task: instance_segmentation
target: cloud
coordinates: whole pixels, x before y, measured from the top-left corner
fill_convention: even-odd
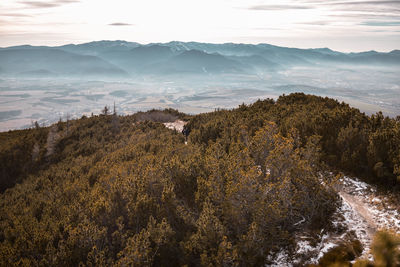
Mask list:
[[[30,8],[49,8],[58,6],[58,4],[54,3],[45,2],[31,1],[24,1],[22,2],[18,2],[25,5]]]
[[[255,27],[251,29],[253,29],[254,30],[265,31],[269,30],[267,31],[282,31],[282,28],[270,27]]]
[[[340,1],[342,2],[325,3],[328,5],[395,5],[400,6],[400,2],[398,0],[396,1],[350,1],[346,2]]]
[[[352,0],[348,1],[344,0],[335,0],[331,1],[327,0],[298,0],[297,3],[305,4],[322,5],[399,5],[399,1],[397,0],[385,0],[379,1],[375,0],[357,1]]]
[[[358,11],[365,12],[370,12],[377,13],[385,11],[387,12],[398,13],[400,10],[400,0],[386,0],[378,1],[374,0],[366,1],[356,1],[352,0],[348,1],[344,0],[336,0],[332,1],[326,0],[315,0],[311,1],[307,0],[299,0],[295,2],[297,3],[306,5],[312,5],[316,8],[322,7],[330,9],[343,11],[350,12]]]
[[[51,8],[61,6],[65,4],[77,3],[81,1],[78,0],[55,0],[50,2],[48,1],[20,1],[17,3],[23,4],[28,8]]]
[[[400,21],[366,21],[361,23],[360,24],[360,25],[367,26],[380,26],[384,27],[391,26],[400,26]]]
[[[315,8],[311,6],[299,5],[256,5],[248,8],[249,10],[262,11],[284,10],[308,9],[312,9]]]
[[[0,14],[0,17],[32,17],[31,15],[19,13],[2,13],[4,14]]]
[[[109,24],[107,25],[111,26],[133,26],[133,24],[125,23],[118,22]]]
[[[337,2],[329,3],[329,2],[320,4],[326,7],[330,7],[337,10],[352,12],[355,11],[367,12],[371,12],[376,14],[380,12],[387,12],[396,13],[400,12],[400,1],[357,1]]]
[[[337,14],[333,14],[329,15],[329,17],[336,18],[342,18],[367,19],[386,19],[395,20],[399,18],[399,17],[391,13],[388,13],[380,12],[376,14],[374,14],[368,13],[368,14],[360,12],[361,13],[351,13]]]
[[[354,22],[353,26],[354,25],[360,25],[360,23],[367,21],[398,21],[400,12],[400,0],[396,1],[336,1],[334,2],[330,1],[315,3],[317,8],[323,8],[324,10],[333,11],[326,15],[326,18],[330,17],[335,20],[343,22]]]
[[[312,25],[321,26],[328,25],[332,24],[332,21],[324,21],[320,20],[322,21],[317,21],[301,22],[296,24],[305,25]]]

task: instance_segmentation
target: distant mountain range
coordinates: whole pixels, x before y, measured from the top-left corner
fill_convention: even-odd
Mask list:
[[[105,76],[110,77],[132,77],[140,75],[200,74],[198,75],[234,74],[241,73],[246,74],[271,72],[297,66],[388,66],[400,66],[400,51],[396,50],[386,53],[372,51],[357,53],[341,53],[328,48],[304,49],[282,47],[266,44],[237,44],[233,43],[217,44],[190,42],[180,42],[158,43],[143,45],[138,43],[122,41],[99,41],[76,45],[71,44],[55,47],[25,45],[5,48],[0,48],[0,76],[29,77],[58,77],[62,76],[83,77]]]

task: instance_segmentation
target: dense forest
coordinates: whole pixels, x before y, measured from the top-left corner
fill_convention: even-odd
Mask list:
[[[275,100],[266,99],[231,110],[223,110],[192,116],[172,110],[142,112],[128,116],[120,116],[105,109],[104,114],[65,122],[61,121],[51,126],[0,133],[0,266],[26,265],[55,266],[85,265],[184,266],[260,266],[273,263],[270,256],[282,248],[292,251],[296,235],[306,231],[316,232],[330,224],[331,217],[340,201],[333,187],[339,173],[354,174],[387,190],[398,190],[400,182],[400,118],[387,118],[380,113],[368,116],[356,109],[332,99],[296,93]],[[187,120],[188,144],[180,132],[168,129],[161,123],[176,120]],[[400,240],[382,235],[376,240],[390,240],[395,244]],[[367,266],[372,263],[360,262],[358,266]]]

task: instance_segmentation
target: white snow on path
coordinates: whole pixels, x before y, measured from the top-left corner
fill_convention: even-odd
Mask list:
[[[339,193],[342,199],[342,204],[340,208],[338,213],[342,215],[345,221],[338,221],[333,223],[345,225],[349,231],[353,231],[356,235],[358,240],[362,243],[363,247],[363,253],[360,257],[367,258],[372,261],[372,256],[370,250],[372,239],[376,229],[369,225],[367,220],[357,211],[357,207],[351,201],[349,195],[343,195],[346,193]]]
[[[328,232],[322,228],[320,235],[318,244],[311,241],[314,239],[306,234],[297,237],[297,245],[295,254],[293,259],[287,261],[297,265],[316,264],[323,256],[327,252],[349,238],[349,236],[355,236],[362,244],[364,249],[361,258],[366,258],[373,260],[370,250],[372,240],[375,232],[379,230],[388,229],[400,233],[400,214],[397,208],[393,204],[389,204],[389,199],[387,195],[383,195],[377,191],[375,187],[359,180],[359,179],[346,176],[339,180],[338,188],[338,193],[342,200],[340,205],[332,217],[334,229],[347,229],[344,231],[338,231]]]
[[[177,120],[173,122],[162,123],[166,126],[164,127],[166,127],[170,129],[175,130],[179,132],[182,132],[184,125],[188,122],[185,122],[181,120]]]
[[[331,249],[338,246],[339,244],[348,239],[349,233],[354,233],[363,245],[365,247],[369,249],[371,241],[370,235],[364,230],[368,227],[367,223],[347,202],[343,201],[331,218],[335,220],[332,222],[335,229],[346,229],[345,231],[333,232],[329,232],[323,229],[319,235],[319,242],[313,245],[309,240],[313,238],[306,235],[298,237],[295,258],[292,262],[298,265],[317,264],[322,257]],[[369,258],[369,253],[363,253]],[[307,255],[305,259],[303,255]]]
[[[342,191],[343,192],[339,192],[339,194],[345,204],[349,205],[353,212],[359,216],[364,222],[364,226],[365,230],[364,230],[368,235],[371,241],[378,227],[377,226],[375,222],[374,217],[364,203],[359,200],[355,197],[347,193]]]
[[[385,229],[400,233],[400,213],[397,207],[393,204],[391,204],[388,196],[378,192],[375,187],[359,180],[359,179],[346,176],[339,180],[338,193],[342,200],[341,204],[333,215],[333,231],[322,229],[318,237],[318,242],[315,242],[315,237],[307,233],[299,234],[296,238],[296,247],[293,255],[283,249],[269,256],[268,260],[274,264],[265,266],[304,266],[308,264],[318,264],[319,260],[331,249],[338,246],[344,241],[351,241],[355,238],[359,240],[363,246],[363,252],[360,258],[364,258],[370,260],[374,260],[370,250],[373,237],[376,231]]]
[[[362,215],[364,214],[371,219],[370,225],[373,226],[378,230],[389,229],[397,233],[400,233],[400,214],[398,208],[395,204],[391,203],[387,195],[383,195],[377,191],[375,187],[370,185],[355,178],[350,178],[345,176],[340,182],[342,183],[341,193],[348,195],[367,212],[365,213],[361,210],[357,209]]]
[[[371,260],[370,248],[371,242],[376,231],[379,230],[391,230],[397,233],[400,233],[400,215],[398,209],[395,205],[389,203],[388,197],[379,193],[374,186],[365,183],[356,178],[352,178],[345,176],[340,181],[340,187],[339,194],[343,200],[341,209],[347,225],[349,229],[355,231],[356,235],[363,245],[364,249],[362,257],[367,257]]]

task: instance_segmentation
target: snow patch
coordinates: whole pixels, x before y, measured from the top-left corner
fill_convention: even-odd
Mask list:
[[[345,231],[335,231],[327,233],[323,228],[318,238],[319,242],[313,245],[307,240],[311,240],[314,238],[305,236],[299,237],[296,246],[294,263],[303,265],[310,264],[317,264],[322,257],[331,249],[337,246],[346,239],[346,237],[350,232],[354,233],[363,245],[367,247],[367,250],[364,250],[364,254],[368,255],[371,241],[368,234],[365,230],[368,226],[366,222],[351,208],[351,206],[342,200],[341,204],[333,215],[334,220],[332,222],[334,229],[345,229]]]
[[[375,187],[359,180],[359,179],[345,176],[340,180],[341,186],[341,191],[353,198],[356,203],[355,209],[349,206],[353,203],[346,203],[346,201],[343,197],[342,213],[349,228],[350,229],[355,231],[358,238],[364,247],[363,257],[364,256],[368,257],[371,261],[372,257],[370,251],[371,241],[373,233],[377,230],[391,230],[397,233],[400,233],[400,214],[397,208],[390,205],[388,197],[379,193]],[[361,206],[359,211],[356,206]],[[367,231],[370,231],[369,236]]]
[[[373,219],[378,229],[389,229],[396,232],[396,233],[400,233],[400,214],[397,208],[389,204],[389,198],[378,193],[375,187],[359,180],[356,178],[345,177],[341,180],[343,188],[342,190],[354,196],[357,200],[361,202],[368,211],[373,215]]]
[[[344,177],[340,179],[341,184],[346,192],[352,195],[362,196],[366,194],[367,193],[375,193],[376,189],[370,185],[356,178],[351,178],[347,176],[344,176]]]
[[[185,122],[181,120],[177,120],[173,122],[162,123],[166,126],[164,127],[166,127],[172,130],[175,130],[179,132],[182,132],[184,125],[188,122]]]
[[[282,249],[278,253],[271,255],[270,254],[267,258],[267,260],[274,263],[269,265],[268,264],[264,266],[273,267],[278,267],[285,266],[290,267],[294,265],[290,262],[289,254],[288,256],[288,252]]]
[[[267,259],[275,264],[267,266],[289,266],[298,265],[317,264],[322,257],[331,249],[339,245],[344,241],[358,239],[362,244],[364,249],[360,258],[373,259],[370,249],[373,236],[376,230],[387,229],[400,233],[400,211],[393,204],[389,204],[390,196],[380,194],[375,187],[357,179],[346,176],[339,180],[339,194],[342,200],[340,205],[332,217],[333,218],[332,225],[334,230],[329,232],[322,229],[319,235],[313,236],[303,233],[297,236],[296,247],[294,253],[289,255],[286,251],[282,250],[272,255]]]

